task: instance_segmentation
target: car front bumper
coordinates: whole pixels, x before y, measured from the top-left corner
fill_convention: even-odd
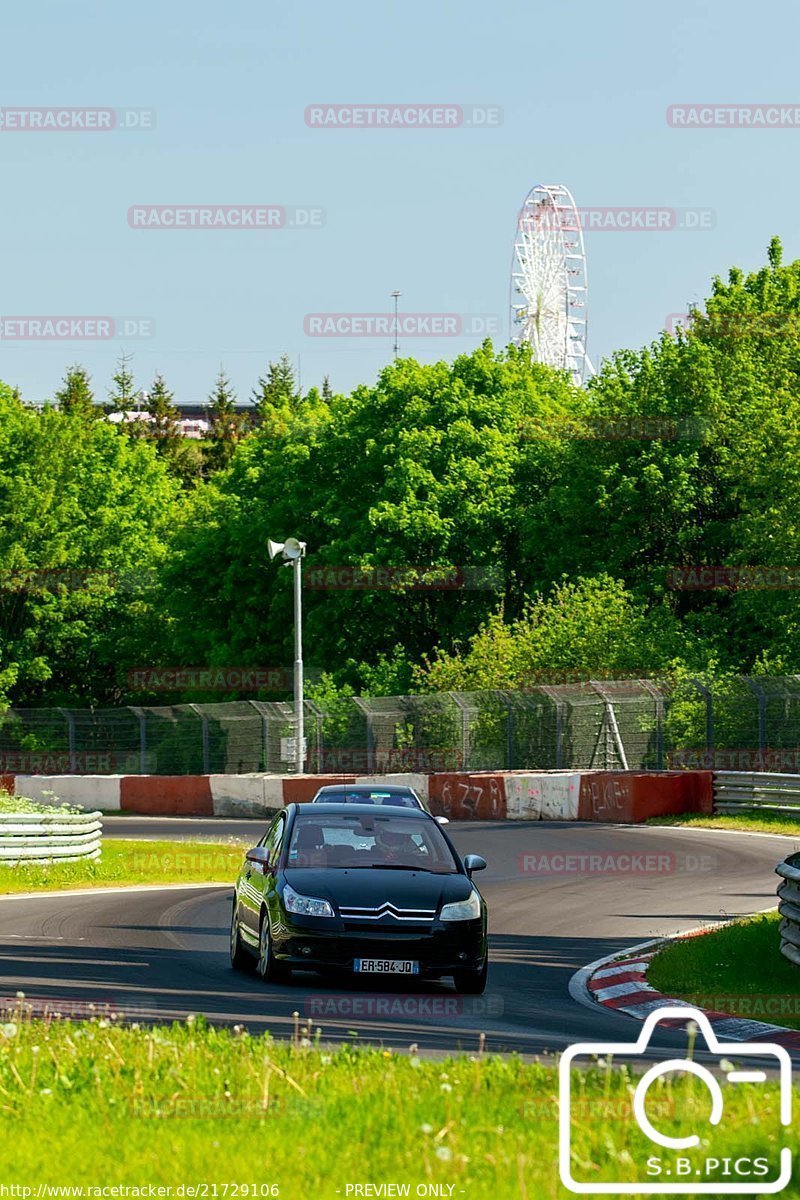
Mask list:
[[[390,923],[353,928],[353,922],[344,927],[325,929],[317,919],[295,918],[278,929],[273,929],[273,952],[279,961],[296,968],[353,970],[355,960],[361,958],[411,960],[419,964],[419,976],[447,975],[457,971],[482,969],[487,954],[487,938],[484,919],[459,922],[436,922],[423,928],[398,928]]]

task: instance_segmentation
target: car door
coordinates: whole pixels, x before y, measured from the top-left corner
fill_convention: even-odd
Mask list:
[[[278,868],[286,835],[287,819],[284,812],[277,817],[274,829],[270,830],[271,836],[268,844],[269,858],[263,876],[263,882],[262,895],[271,919],[271,924],[273,928],[281,922],[281,911],[277,889],[278,877]]]
[[[272,878],[274,884],[274,875],[269,871],[273,862],[277,862],[276,851],[278,856],[282,845],[285,816],[281,812],[273,821],[259,845],[265,848],[269,854],[269,864],[266,868],[257,863],[246,862],[239,889],[239,915],[244,934],[252,941],[258,939],[261,906],[264,901],[267,883]]]

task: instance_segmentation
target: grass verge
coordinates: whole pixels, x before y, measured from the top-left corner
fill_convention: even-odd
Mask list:
[[[44,891],[99,886],[125,886],[156,884],[225,882],[233,884],[243,859],[244,843],[220,843],[173,841],[128,840],[114,838],[103,841],[102,858],[95,861],[7,866],[0,865],[0,895],[32,891]]]
[[[800,818],[796,819],[786,814],[766,812],[762,810],[751,810],[736,814],[721,814],[717,815],[687,814],[652,818],[645,823],[649,825],[665,825],[748,831],[794,836],[800,841]]]
[[[0,788],[0,815],[19,813],[32,815],[41,814],[49,816],[53,816],[59,813],[76,814],[85,811],[84,809],[64,803],[55,803],[48,805],[40,804],[24,797],[16,796]]]
[[[350,1046],[326,1052],[312,1028],[298,1030],[293,1041],[281,1043],[235,1030],[207,1028],[201,1019],[169,1027],[141,1028],[100,1020],[79,1024],[25,1020],[22,1000],[0,1027],[0,1106],[3,1128],[2,1162],[4,1183],[87,1188],[110,1184],[172,1187],[172,1196],[251,1198],[279,1195],[285,1200],[372,1195],[421,1195],[500,1200],[539,1200],[567,1195],[558,1181],[558,1080],[553,1066],[479,1055],[433,1061],[406,1054]],[[648,1145],[630,1121],[633,1075],[592,1066],[572,1075],[574,1172],[579,1179],[627,1181],[646,1179]],[[799,1133],[779,1130],[777,1084],[740,1084],[726,1096],[725,1128],[714,1131],[713,1150],[704,1142],[703,1154],[776,1158],[781,1131],[796,1150]],[[707,1120],[707,1095],[700,1081],[684,1075],[659,1084],[649,1112],[665,1133]],[[364,1185],[392,1185],[406,1190],[354,1192]]]
[[[734,922],[704,935],[674,941],[657,954],[648,971],[648,982],[664,994],[689,1001],[704,1008],[800,1030],[800,968],[794,966],[780,955],[779,916],[776,911]]]

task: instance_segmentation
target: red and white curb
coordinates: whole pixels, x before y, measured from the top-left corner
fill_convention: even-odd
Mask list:
[[[757,1041],[770,1041],[800,1055],[800,1031],[712,1010],[701,1009],[687,1001],[663,995],[647,982],[647,972],[651,961],[661,948],[678,938],[700,936],[720,926],[705,927],[670,937],[660,938],[636,945],[628,950],[596,961],[581,969],[570,980],[569,991],[572,998],[588,1007],[598,1005],[641,1021],[657,1009],[665,1007],[683,1007],[703,1012],[719,1040],[744,1042]],[[682,1023],[679,1019],[667,1019],[662,1023],[666,1026],[680,1027]]]

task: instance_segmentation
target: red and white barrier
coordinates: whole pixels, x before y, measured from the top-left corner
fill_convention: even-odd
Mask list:
[[[9,790],[46,804],[55,796],[62,801],[108,812],[122,811],[140,814],[264,818],[291,802],[308,803],[321,785],[338,783],[407,784],[415,788],[435,813],[456,820],[583,820],[634,824],[658,815],[713,811],[713,773],[709,771],[625,772],[588,771],[516,772],[462,772],[402,773],[380,776],[336,775],[272,775],[262,774],[191,776],[98,776],[76,775],[44,776],[3,776],[2,784]]]
[[[593,821],[627,823],[639,823],[656,816],[673,815],[694,811],[709,814],[713,812],[713,771],[617,772],[598,772],[581,773],[578,819]]]
[[[89,809],[113,812],[121,810],[121,782],[124,777],[117,775],[95,775],[83,776],[71,774],[50,776],[30,775],[3,776],[5,786],[7,790],[44,804],[51,803],[54,796],[63,803],[79,805]]]
[[[539,772],[532,774],[518,773],[507,775],[505,779],[506,806],[508,819],[533,820],[574,820],[578,819],[581,775],[577,772]]]

